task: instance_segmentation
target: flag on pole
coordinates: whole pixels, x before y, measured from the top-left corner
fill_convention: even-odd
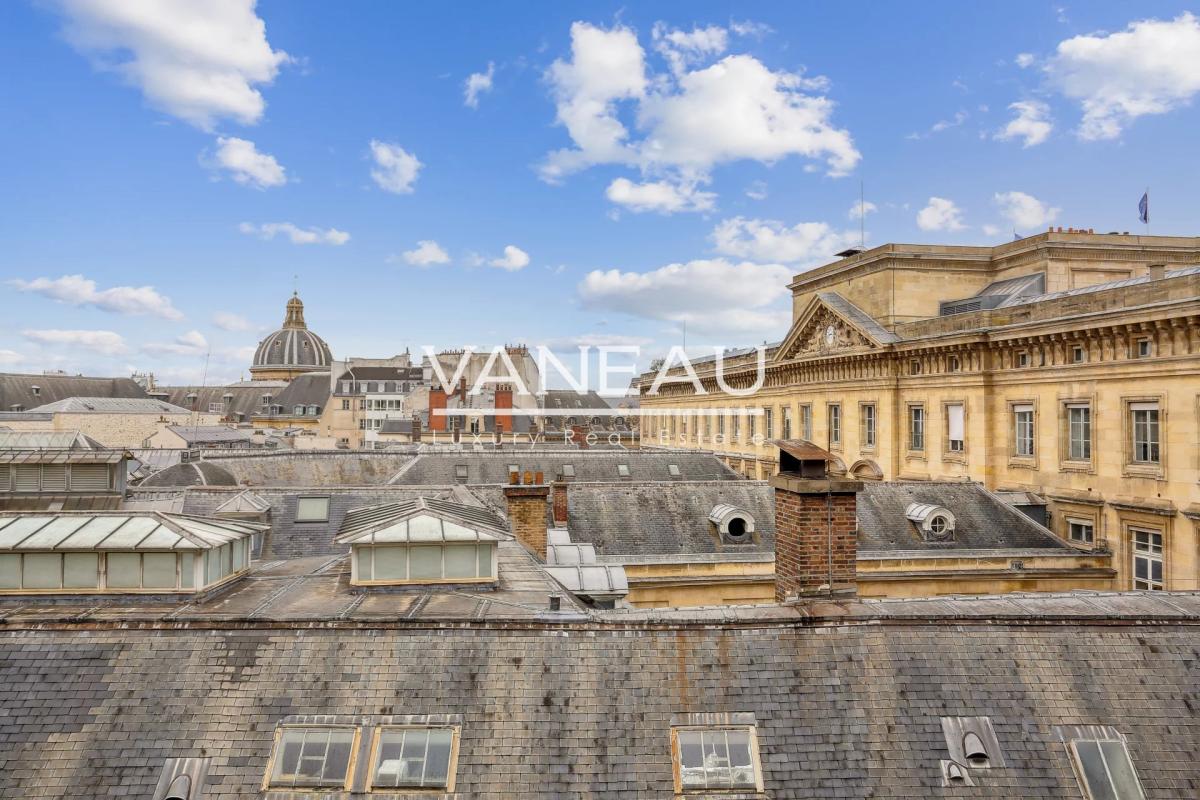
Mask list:
[[[1139,219],[1143,224],[1148,224],[1149,220],[1149,202],[1148,191],[1142,195],[1138,205]]]

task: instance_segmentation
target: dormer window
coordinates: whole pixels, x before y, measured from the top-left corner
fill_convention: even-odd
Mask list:
[[[40,397],[41,387],[36,385],[32,385],[31,390],[34,397]]]
[[[676,769],[675,789],[678,794],[697,792],[763,792],[755,725],[738,726],[678,726],[672,728],[672,746]]]
[[[710,511],[708,518],[716,528],[718,533],[724,542],[730,544],[745,544],[750,542],[755,529],[755,521],[753,516],[745,510],[729,504],[719,504]]]
[[[371,788],[447,788],[452,772],[451,764],[456,731],[452,728],[396,727],[389,726],[377,728],[375,738]]]
[[[630,478],[630,470],[628,464],[618,464],[617,467],[618,476],[624,478]]]
[[[323,787],[347,789],[351,756],[357,746],[358,729],[351,727],[323,726],[302,727],[287,726],[277,730],[269,783],[270,787],[289,788],[312,788]]]
[[[909,505],[906,510],[906,517],[917,526],[923,537],[928,540],[943,541],[951,538],[955,528],[955,517],[947,508],[932,504],[915,502]]]

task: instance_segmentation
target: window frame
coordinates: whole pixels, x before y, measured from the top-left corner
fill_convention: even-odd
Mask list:
[[[928,417],[924,403],[910,403],[906,405],[907,413],[906,451],[910,453],[923,455],[926,450],[926,446],[928,430]],[[915,425],[914,412],[919,412],[920,416],[919,425]],[[917,439],[914,434],[919,426],[919,446],[917,446]]]
[[[813,407],[811,403],[806,403],[799,406],[800,426],[801,438],[807,441],[813,441],[814,436],[813,429]]]
[[[967,405],[965,400],[948,400],[942,402],[943,412],[943,460],[958,461],[965,462],[967,454],[966,440],[967,420]],[[960,408],[962,416],[962,440],[952,440],[950,435],[951,429],[950,411],[952,407]],[[957,449],[952,448],[952,441],[958,441],[960,445]]]
[[[713,794],[732,795],[764,792],[764,782],[756,724],[727,724],[709,725],[686,724],[671,726],[670,735],[673,778],[675,795],[708,795]],[[678,735],[681,732],[718,732],[743,731],[748,734],[751,763],[754,772],[755,784],[754,788],[729,786],[716,788],[700,787],[684,787],[682,777],[681,752]]]
[[[826,410],[827,434],[827,444],[829,450],[842,449],[842,407],[840,403],[826,403]]]
[[[407,723],[372,724],[370,735],[370,747],[367,753],[368,760],[364,791],[369,792],[379,791],[390,793],[450,794],[455,791],[457,766],[461,729],[461,725],[427,725]],[[446,774],[446,784],[427,784],[399,786],[376,785],[376,780],[384,733],[393,730],[418,730],[423,731],[448,730],[451,734],[451,742]]]
[[[876,403],[872,402],[860,402],[859,406],[860,410],[860,450],[873,451],[877,448],[878,418],[878,407]]]
[[[1135,591],[1165,591],[1167,580],[1167,533],[1164,529],[1136,523],[1126,526],[1129,551],[1130,579],[1130,588]],[[1147,570],[1146,586],[1138,587],[1137,566],[1139,558],[1146,560]],[[1147,535],[1148,550],[1139,550],[1137,540],[1139,534]],[[1153,579],[1153,566],[1156,562],[1160,567],[1160,580]],[[1153,551],[1154,546],[1153,537],[1158,539],[1157,552]]]
[[[1123,471],[1126,476],[1149,477],[1161,477],[1166,467],[1167,452],[1166,443],[1166,427],[1168,420],[1164,395],[1145,395],[1121,397],[1123,447]],[[1145,461],[1135,460],[1137,448],[1136,442],[1138,424],[1135,418],[1136,412],[1152,410],[1136,407],[1154,405],[1157,412],[1157,418],[1154,426],[1157,437],[1157,461]]]
[[[1065,468],[1092,470],[1095,453],[1095,425],[1096,421],[1095,404],[1093,398],[1069,398],[1060,400],[1062,448],[1061,460]],[[1087,457],[1076,457],[1074,448],[1075,442],[1074,436],[1075,426],[1072,419],[1073,412],[1086,409],[1087,421],[1080,426],[1086,425],[1087,436],[1084,442]]]
[[[1082,545],[1095,546],[1096,540],[1095,534],[1096,530],[1096,522],[1094,518],[1086,518],[1079,516],[1068,515],[1064,515],[1065,537],[1068,541]],[[1080,527],[1086,527],[1090,532],[1089,538],[1075,538],[1072,528],[1077,526]]]
[[[1037,440],[1037,406],[1035,400],[1017,400],[1008,402],[1010,422],[1009,428],[1010,438],[1010,458],[1016,461],[1029,462],[1036,461],[1038,453]],[[1027,445],[1027,453],[1024,449],[1023,445]],[[1028,415],[1025,419],[1021,417]]]
[[[276,726],[271,754],[265,772],[262,788],[264,792],[275,790],[296,791],[351,791],[361,740],[361,729],[359,725],[331,723],[283,723]],[[350,730],[352,734],[344,780],[339,784],[302,784],[298,786],[294,781],[290,784],[274,784],[277,760],[282,755],[280,748],[285,730],[302,730],[326,730],[331,732],[337,730]]]
[[[1145,790],[1126,742],[1123,738],[1072,738],[1067,743],[1073,767],[1079,780],[1081,792],[1087,800],[1092,800],[1099,796],[1092,785],[1088,777],[1077,744],[1083,743],[1096,744],[1108,782],[1103,788],[1119,800],[1146,800]],[[1108,765],[1108,760],[1100,744],[1109,742],[1120,745],[1139,793],[1135,796],[1118,796],[1116,784],[1112,781],[1112,772]]]
[[[303,524],[308,523],[324,523],[329,521],[329,507],[331,495],[298,495],[297,500],[296,511],[294,517],[294,522]],[[325,504],[325,509],[323,517],[301,518],[301,511],[302,503],[306,500],[324,500]]]
[[[352,569],[352,586],[407,586],[430,585],[491,584],[498,583],[498,542],[481,540],[473,542],[405,542],[366,544],[357,544],[351,547]],[[475,549],[475,577],[446,577],[446,546],[457,547],[471,547]],[[376,551],[381,548],[398,548],[404,550],[405,568],[406,577],[377,579],[375,575]],[[415,548],[436,548],[440,549],[440,577],[428,578],[411,578],[411,550]],[[490,549],[490,575],[479,576],[479,548]],[[371,577],[364,577],[361,568],[364,551],[369,551]]]

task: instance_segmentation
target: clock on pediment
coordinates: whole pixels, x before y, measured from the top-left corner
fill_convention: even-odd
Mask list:
[[[824,342],[826,347],[833,347],[838,338],[838,331],[834,324],[829,324],[824,331]]]

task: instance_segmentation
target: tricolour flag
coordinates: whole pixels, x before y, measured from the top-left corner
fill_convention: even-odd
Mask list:
[[[1148,224],[1149,220],[1149,201],[1148,192],[1143,194],[1143,195],[1138,204],[1139,219],[1143,224]]]

